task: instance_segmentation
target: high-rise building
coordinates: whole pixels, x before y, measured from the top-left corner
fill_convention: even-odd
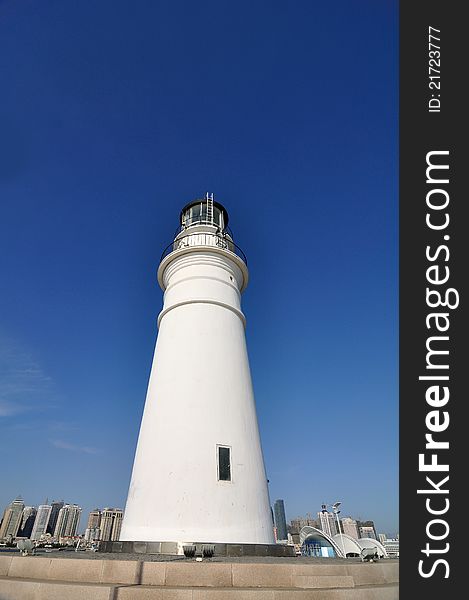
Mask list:
[[[327,534],[332,537],[338,533],[336,518],[334,514],[325,510],[318,512],[318,522],[319,528]]]
[[[65,504],[59,511],[56,526],[54,532],[54,537],[58,539],[64,537],[71,537],[76,536],[82,509],[77,504]]]
[[[358,528],[360,536],[360,538],[369,538],[378,540],[378,538],[375,527],[373,521],[357,521]]]
[[[91,511],[90,512],[88,518],[87,527],[85,528],[90,529],[95,529],[100,527],[101,517],[101,510],[99,509],[95,509]]]
[[[303,527],[307,526],[311,526],[319,529],[319,524],[317,520],[312,518],[312,517],[309,513],[303,517],[298,517],[291,520],[291,525],[292,533],[299,533]]]
[[[118,541],[119,539],[123,517],[123,513],[122,509],[112,508],[104,508],[101,514],[101,526],[100,524],[101,534],[100,539],[103,541]]]
[[[378,538],[381,544],[384,545],[384,543],[387,539],[387,538],[386,534],[382,533],[380,533],[379,535],[378,533]]]
[[[159,328],[120,539],[129,541],[208,542],[258,544],[274,544],[274,539],[266,474],[262,452],[245,336],[246,320],[241,308],[241,295],[248,283],[247,259],[233,241],[226,209],[207,193],[205,198],[192,201],[180,212],[180,227],[173,241],[163,254],[158,271],[158,281],[164,293],[163,309],[158,318]],[[184,440],[195,440],[189,446]],[[176,430],[179,441],[175,442]]]
[[[282,499],[277,499],[274,504],[274,511],[275,523],[277,530],[277,540],[286,540],[288,536],[285,513],[284,502]]]
[[[342,533],[348,535],[354,539],[359,539],[359,533],[357,524],[356,520],[350,517],[345,517],[341,519]]]
[[[59,512],[64,505],[64,501],[53,501],[51,504],[51,511],[48,523],[46,532],[54,535],[55,530],[57,523]]]
[[[359,528],[360,538],[366,538],[377,539],[374,528],[369,526],[360,526]]]
[[[101,538],[101,531],[99,527],[95,528],[86,528],[84,536],[84,540],[88,542],[89,541],[93,541],[100,540]]]
[[[37,511],[36,507],[26,506],[23,511],[22,516],[20,528],[18,532],[18,536],[29,538],[31,535],[34,523],[36,517]]]
[[[5,508],[0,527],[0,539],[4,539],[10,536],[16,537],[21,524],[22,516],[24,508],[24,501],[19,497],[13,501]]]
[[[52,508],[50,504],[39,505],[31,534],[31,539],[36,540],[40,540],[41,536],[46,534],[47,527],[50,515]]]

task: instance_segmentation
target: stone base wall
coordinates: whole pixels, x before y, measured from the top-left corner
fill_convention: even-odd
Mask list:
[[[206,560],[199,562],[182,558],[168,561],[158,561],[106,559],[104,555],[95,554],[93,558],[79,558],[0,556],[0,600],[123,600],[398,600],[398,561],[384,560],[377,563],[363,563],[346,560],[334,562],[329,559],[307,562],[293,558],[271,559],[271,563],[241,561],[213,562]]]
[[[196,556],[202,556],[204,547],[210,546],[214,548],[214,556],[234,557],[251,556],[295,557],[295,552],[293,546],[277,544],[225,544],[217,543],[211,544],[194,542],[193,544],[196,548]],[[146,554],[183,555],[182,548],[177,542],[155,542],[133,541],[125,541],[105,542],[101,541],[99,544],[99,552],[109,553]]]

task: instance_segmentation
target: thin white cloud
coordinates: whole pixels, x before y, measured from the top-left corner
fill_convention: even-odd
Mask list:
[[[57,448],[65,450],[84,453],[91,454],[97,454],[99,450],[93,447],[85,446],[81,446],[69,443],[70,442],[54,439],[56,440],[49,440],[52,445]]]
[[[52,421],[42,418],[43,419],[23,420],[19,422],[14,422],[9,425],[9,430],[16,431],[21,431],[25,430],[43,432],[41,433],[48,432],[52,435],[55,435],[79,431],[79,427],[76,423],[52,420]]]
[[[22,412],[28,409],[19,403],[10,401],[0,397],[0,417],[6,417],[13,416]]]
[[[0,336],[0,417],[11,417],[27,411],[43,411],[50,408],[56,393],[54,382],[43,370],[37,362],[14,341]]]

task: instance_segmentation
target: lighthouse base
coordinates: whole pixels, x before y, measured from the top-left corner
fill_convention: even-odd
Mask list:
[[[213,548],[213,556],[239,557],[246,556],[261,556],[288,557],[295,556],[295,551],[293,546],[278,544],[259,544],[207,543],[189,542],[185,543],[175,542],[117,541],[100,541],[98,552],[115,553],[122,553],[176,555],[184,555],[184,547],[190,546],[195,547],[195,556],[203,556],[204,548]]]

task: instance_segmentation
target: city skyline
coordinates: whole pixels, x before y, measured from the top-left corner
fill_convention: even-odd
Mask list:
[[[42,536],[49,535],[56,538],[63,536],[78,535],[92,536],[96,531],[100,534],[96,539],[111,540],[117,540],[120,532],[124,511],[120,508],[95,508],[86,513],[76,504],[53,501],[49,504],[36,506],[25,505],[24,499],[20,496],[8,503],[4,508],[0,522],[0,539],[8,537],[8,533],[16,532],[19,537],[30,537],[37,540]],[[272,526],[277,532],[277,540],[287,540],[287,530],[298,532],[303,526],[308,525],[316,527],[331,536],[338,532],[335,514],[320,510],[317,514],[317,519],[313,519],[309,513],[305,516],[286,519],[284,500],[278,499],[271,505],[272,515]],[[373,520],[363,521],[349,516],[340,517],[341,531],[355,538],[362,537],[385,538],[389,535],[393,539],[399,531],[378,533]],[[78,517],[73,522],[73,535],[69,530],[65,531],[67,518],[60,516],[63,511],[70,512],[70,508]],[[10,525],[12,508],[21,505],[21,510],[16,510],[16,526]],[[359,530],[371,530],[373,535],[359,535]],[[54,505],[58,506],[53,525],[51,519]],[[33,537],[33,533],[36,529],[36,517],[39,517],[37,522],[40,530],[37,536]],[[65,522],[61,525],[56,525],[59,519]],[[86,514],[86,519],[80,520],[82,514]],[[285,535],[278,537],[283,528]],[[37,515],[42,511],[43,515]],[[24,529],[26,522],[28,527]]]
[[[184,10],[163,4],[132,6],[127,2],[66,3],[44,3],[30,11],[10,3],[0,25],[0,51],[11,58],[4,70],[6,120],[2,139],[0,240],[2,291],[0,298],[0,445],[4,456],[0,502],[4,507],[19,493],[37,507],[47,497],[72,499],[87,513],[96,506],[124,506],[140,424],[162,298],[154,276],[163,249],[173,238],[176,216],[182,205],[209,191],[229,210],[237,243],[247,255],[251,280],[244,299],[249,355],[271,502],[283,497],[289,521],[299,514],[316,513],[323,502],[341,501],[347,514],[371,516],[381,531],[398,532],[397,331],[397,3],[367,3],[365,10],[342,1],[332,10],[319,3],[300,2],[284,7],[265,2],[227,7],[211,2]],[[344,69],[344,56],[354,53],[359,70]],[[356,441],[365,433],[368,452]]]

